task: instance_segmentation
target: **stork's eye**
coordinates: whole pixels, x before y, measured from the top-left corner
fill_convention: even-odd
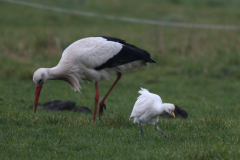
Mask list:
[[[39,84],[42,84],[43,81],[41,80],[43,79],[39,80]]]

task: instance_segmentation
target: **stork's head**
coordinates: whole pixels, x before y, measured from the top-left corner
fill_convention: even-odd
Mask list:
[[[36,86],[35,101],[34,113],[35,111],[36,113],[37,103],[38,105],[38,100],[40,95],[41,89],[44,83],[48,78],[49,77],[47,68],[38,68],[40,69],[36,70],[33,76],[33,81]]]
[[[165,111],[171,115],[175,118],[174,109],[175,111],[175,106],[173,104],[169,103],[164,103],[163,106],[164,104]]]
[[[36,70],[33,76],[33,81],[36,86],[42,86],[44,82],[48,79],[48,72],[47,68],[38,68],[40,69]]]

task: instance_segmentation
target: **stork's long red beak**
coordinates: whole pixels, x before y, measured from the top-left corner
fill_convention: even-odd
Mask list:
[[[34,113],[36,113],[36,112],[38,101],[42,87],[42,85],[38,86],[36,86],[35,99]]]

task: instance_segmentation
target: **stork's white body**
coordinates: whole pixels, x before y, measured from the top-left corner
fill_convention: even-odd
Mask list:
[[[70,84],[71,88],[75,90],[75,91],[79,91],[80,87],[79,81],[81,83],[85,81],[94,82],[104,80],[108,80],[111,74],[115,74],[119,71],[128,71],[137,69],[142,67],[146,65],[146,61],[142,60],[139,60],[125,64],[114,67],[109,68],[105,68],[101,70],[96,70],[95,68],[107,62],[111,58],[118,54],[121,50],[123,48],[123,44],[105,39],[101,37],[91,37],[87,38],[81,39],[73,43],[66,48],[63,53],[61,59],[56,67],[49,69],[49,75],[52,75],[50,79],[61,79],[66,81]]]

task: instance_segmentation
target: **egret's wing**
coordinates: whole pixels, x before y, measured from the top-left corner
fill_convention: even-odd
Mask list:
[[[147,111],[145,110],[151,109],[151,108],[153,104],[153,100],[151,98],[145,97],[139,97],[135,104],[133,108],[133,110],[131,114],[130,119],[133,117],[138,117],[145,113]]]
[[[151,93],[146,89],[141,87],[141,90],[138,91],[140,95],[138,98],[139,99],[143,97],[151,99],[154,101],[156,101],[158,103],[162,104],[163,103],[161,97],[159,95],[152,93]]]
[[[141,90],[139,90],[139,93],[140,95],[137,100],[133,108],[133,110],[131,114],[130,119],[132,119],[134,117],[139,117],[145,113],[146,111],[154,109],[154,106],[153,105],[157,103],[158,104],[162,104],[162,102],[161,97],[155,94],[149,92],[147,89],[141,88]]]

